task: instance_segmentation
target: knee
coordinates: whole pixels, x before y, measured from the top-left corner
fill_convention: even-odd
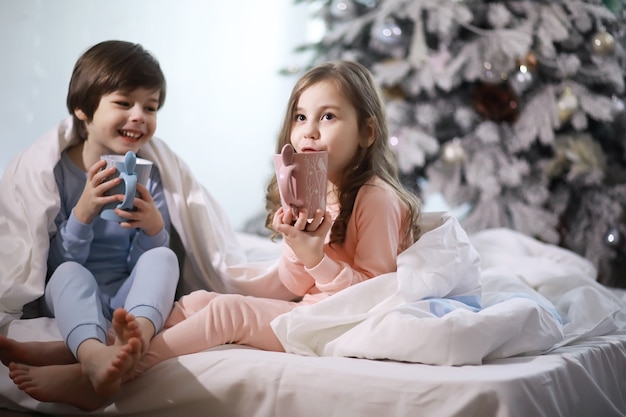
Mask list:
[[[178,260],[176,255],[174,251],[167,247],[157,247],[146,251],[142,256],[141,254],[140,260],[144,261],[152,262],[150,263],[157,262],[166,265],[174,265],[178,268]]]
[[[89,270],[79,263],[72,261],[66,261],[57,267],[48,280],[48,285],[62,285],[69,282],[89,281],[93,280],[93,276]]]
[[[221,294],[204,290],[197,290],[181,297],[178,303],[186,310],[197,311],[203,308],[208,305],[217,297],[221,295]]]
[[[212,298],[210,303],[208,304],[213,314],[218,315],[227,316],[231,316],[235,313],[243,310],[246,305],[244,302],[245,296],[237,294],[216,294],[216,296]]]
[[[79,293],[96,291],[97,285],[95,278],[89,270],[79,263],[71,261],[68,261],[58,266],[47,282],[45,288],[46,300],[50,297],[56,298],[67,291],[74,293],[79,292]]]
[[[147,251],[155,254],[154,256],[165,259],[169,261],[177,261],[177,257],[173,250],[168,247],[157,247]]]

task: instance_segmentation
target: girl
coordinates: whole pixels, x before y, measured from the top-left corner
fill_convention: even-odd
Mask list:
[[[292,92],[277,145],[277,151],[290,142],[298,152],[327,150],[329,157],[326,212],[316,212],[309,223],[304,209],[295,219],[281,208],[275,178],[270,182],[267,190],[268,226],[284,238],[284,251],[279,262],[278,275],[283,284],[295,295],[301,298],[298,302],[198,291],[183,297],[175,305],[165,325],[166,329],[153,338],[148,351],[123,379],[130,380],[163,360],[228,343],[242,344],[266,350],[285,351],[269,325],[274,318],[301,305],[316,302],[354,284],[382,274],[396,271],[396,256],[414,242],[419,235],[418,221],[421,203],[401,186],[387,138],[384,107],[380,92],[366,67],[353,62],[336,62],[320,65],[308,71],[296,84]],[[89,399],[95,407],[103,401],[89,386],[74,380],[62,389],[79,394],[82,408]],[[58,383],[45,394],[46,401],[58,399],[77,404],[61,394]],[[68,369],[65,380],[73,380]]]

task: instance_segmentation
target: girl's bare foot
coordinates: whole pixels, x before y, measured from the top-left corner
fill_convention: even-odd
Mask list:
[[[93,411],[103,406],[106,399],[97,394],[88,377],[82,373],[80,364],[41,366],[31,366],[23,364],[11,363],[9,375],[18,388],[33,398],[39,401],[69,404],[85,411]]]
[[[20,342],[0,335],[0,360],[7,368],[11,362],[21,363],[25,364],[38,366],[70,364],[77,362],[75,357],[67,347],[63,341],[33,342]]]

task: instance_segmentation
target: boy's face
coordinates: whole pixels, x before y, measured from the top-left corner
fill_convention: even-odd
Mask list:
[[[80,119],[85,121],[88,135],[87,141],[101,149],[101,154],[111,153],[116,154],[124,154],[128,151],[138,152],[143,145],[150,140],[156,129],[157,110],[160,90],[137,89],[130,91],[116,91],[101,97],[99,104],[90,123],[79,109],[77,115]]]

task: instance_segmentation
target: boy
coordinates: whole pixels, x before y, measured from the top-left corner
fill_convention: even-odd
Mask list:
[[[156,129],[156,114],[164,103],[166,82],[157,60],[140,45],[122,41],[105,41],[91,47],[76,62],[68,89],[67,106],[72,118],[72,139],[53,170],[60,200],[60,209],[55,219],[56,232],[51,235],[48,256],[48,278],[45,288],[43,307],[47,314],[55,317],[66,346],[49,350],[41,365],[77,362],[76,371],[92,385],[95,392],[106,398],[118,389],[123,376],[146,351],[153,335],[161,329],[172,308],[179,275],[178,260],[169,245],[170,218],[158,167],[154,165],[146,186],[138,185],[133,211],[115,210],[124,221],[117,223],[99,218],[99,211],[105,204],[123,200],[123,195],[106,195],[121,179],[110,179],[116,168],[105,169],[106,163],[99,156],[106,154],[124,154],[129,151],[137,153],[152,137]],[[37,381],[55,381],[55,367],[29,368],[29,373],[13,363],[12,373],[18,372],[15,383],[36,399],[41,389]],[[33,364],[40,352],[27,349],[28,344],[19,344],[4,338],[0,344],[4,360],[14,362],[26,358],[24,362]],[[111,343],[106,343],[110,320],[112,324]]]

